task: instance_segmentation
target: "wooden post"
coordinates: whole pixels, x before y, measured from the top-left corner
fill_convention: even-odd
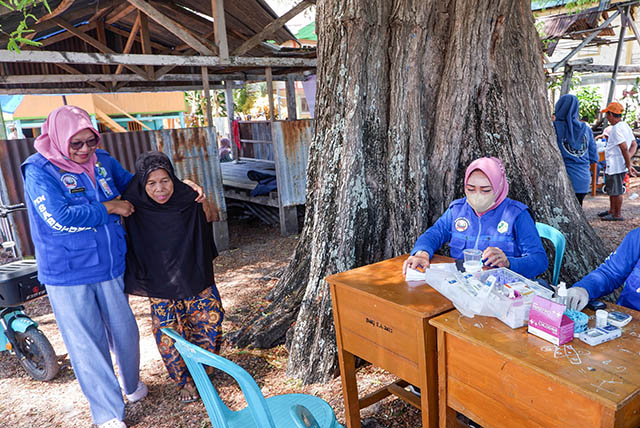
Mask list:
[[[295,89],[295,81],[293,76],[288,76],[286,82],[285,81],[286,89],[287,108],[288,114],[288,120],[297,120],[297,109]]]
[[[611,80],[607,102],[607,106],[613,99],[615,94],[615,90],[618,70],[619,63],[624,43],[624,39],[630,7],[628,5],[625,9],[625,13],[621,15],[621,25],[619,38]]]
[[[563,82],[562,82],[560,94],[561,96],[569,93],[571,85],[571,83],[573,72],[573,67],[567,64],[564,68]]]
[[[233,131],[234,109],[233,101],[232,84],[233,82],[230,80],[225,80],[225,102],[227,114],[228,122],[229,133],[228,137],[231,144],[233,158],[233,162],[238,163],[239,159],[242,154],[239,150],[233,137]]]
[[[225,60],[229,58],[229,52],[227,39],[225,15],[224,14],[224,0],[211,0],[213,22],[214,26],[215,42],[218,48],[218,54],[220,58]]]
[[[213,121],[211,104],[210,95],[210,87],[209,83],[208,70],[206,66],[201,67],[203,88],[204,90],[205,102],[206,110],[207,126],[212,127],[213,125]]]
[[[275,118],[274,111],[273,88],[272,71],[271,67],[266,67],[265,72],[266,81],[267,85],[268,100],[269,104],[269,114],[268,119],[272,122]]]
[[[298,233],[297,206],[283,206],[281,196],[281,192],[278,192],[279,211],[279,215],[281,234],[285,236],[297,234]],[[271,129],[272,144],[276,145],[276,137],[274,131],[273,121],[275,120],[275,116],[273,94],[273,89],[272,70],[270,66],[265,69],[265,74],[267,82],[267,88],[269,104],[269,120],[271,123],[270,129]],[[277,152],[274,147],[274,156],[276,171],[276,175],[278,176],[279,165],[286,161],[286,159],[277,159]]]

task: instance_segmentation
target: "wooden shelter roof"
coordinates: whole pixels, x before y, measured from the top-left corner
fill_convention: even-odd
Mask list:
[[[553,55],[559,39],[569,39],[581,41],[589,37],[610,17],[612,12],[623,7],[637,3],[627,0],[619,0],[609,1],[603,0],[598,5],[581,11],[571,10],[558,10],[558,13],[541,16],[536,21],[543,23],[543,40],[547,42],[545,46],[545,51],[549,56]],[[603,44],[608,44],[617,42],[615,30],[615,26],[611,24],[599,29],[597,37],[593,37],[586,46],[595,46]],[[632,16],[635,11],[635,7],[631,7],[631,12]],[[565,1],[559,3],[567,3]]]
[[[41,4],[31,12],[40,19],[29,27],[37,31],[29,36],[43,45],[39,47],[22,46],[20,54],[7,50],[8,36],[0,36],[0,93],[8,94],[182,90],[202,89],[202,66],[206,66],[210,83],[214,88],[218,82],[234,80],[251,81],[264,79],[266,67],[271,67],[274,80],[284,79],[290,74],[302,79],[303,72],[315,70],[315,49],[281,48],[277,44],[296,38],[283,24],[316,1],[305,0],[279,18],[264,0],[237,0],[224,2],[224,19],[215,19],[223,2],[219,0],[54,0],[50,0],[51,14]],[[15,29],[23,15],[3,9],[0,13],[0,29]],[[272,39],[275,44],[265,42]]]

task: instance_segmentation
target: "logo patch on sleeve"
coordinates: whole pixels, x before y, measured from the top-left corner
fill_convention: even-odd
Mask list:
[[[61,180],[67,189],[71,190],[76,188],[78,185],[78,183],[77,179],[74,175],[70,174],[65,174],[61,176]]]

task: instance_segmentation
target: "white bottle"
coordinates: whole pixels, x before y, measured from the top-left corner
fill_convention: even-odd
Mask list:
[[[568,302],[567,303],[568,298],[568,294],[565,282],[560,282],[557,289],[557,295],[556,300],[557,302],[566,306]]]

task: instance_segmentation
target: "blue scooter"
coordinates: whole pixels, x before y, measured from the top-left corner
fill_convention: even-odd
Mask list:
[[[59,366],[55,352],[47,338],[38,328],[38,324],[25,314],[23,303],[46,294],[46,288],[37,281],[37,265],[35,260],[19,260],[14,255],[13,260],[5,264],[0,265],[0,352],[7,351],[15,355],[25,370],[36,380],[48,381],[54,378],[58,372]],[[0,205],[0,218],[6,218],[10,213],[25,209],[24,203],[7,206]],[[2,243],[3,251],[12,251],[15,244],[11,241],[6,241]]]

